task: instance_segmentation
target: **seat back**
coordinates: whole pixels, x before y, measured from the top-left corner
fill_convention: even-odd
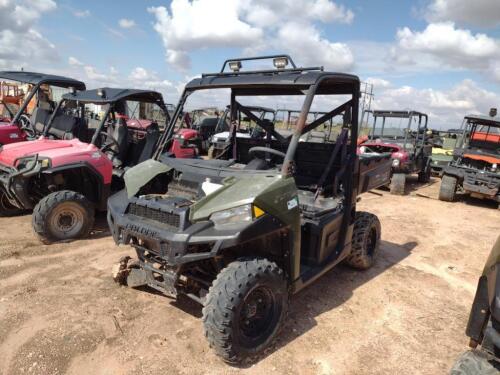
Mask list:
[[[113,123],[109,125],[107,131],[108,135],[118,142],[114,144],[109,149],[113,151],[114,158],[124,163],[127,154],[128,142],[128,131],[125,119],[120,117],[113,122]]]
[[[48,131],[48,134],[58,139],[70,139],[77,138],[84,142],[87,138],[88,126],[86,121],[77,117],[72,116],[64,113],[58,113],[54,119]]]
[[[140,163],[148,159],[152,156],[156,144],[160,136],[160,132],[159,127],[157,123],[153,123],[147,128],[143,147],[139,157],[136,163]]]
[[[36,132],[41,134],[43,132],[45,124],[46,124],[49,119],[52,113],[48,110],[37,107],[33,110],[33,111],[30,118],[31,123],[36,131]]]

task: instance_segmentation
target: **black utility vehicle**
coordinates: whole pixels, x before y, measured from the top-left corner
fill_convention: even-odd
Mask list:
[[[377,254],[381,231],[379,219],[372,214],[355,210],[359,194],[389,182],[391,160],[389,154],[358,157],[356,150],[360,82],[358,76],[324,71],[320,68],[296,68],[288,56],[259,57],[274,59],[276,69],[261,71],[239,71],[205,74],[187,84],[169,128],[170,132],[189,95],[197,90],[230,89],[230,127],[229,152],[220,160],[176,159],[161,154],[168,149],[168,141],[157,150],[154,158],[125,172],[126,189],[111,197],[108,202],[108,220],[115,242],[132,245],[136,250],[138,259],[123,258],[114,270],[115,280],[134,287],[146,285],[174,298],[182,294],[202,304],[205,333],[210,345],[225,361],[233,363],[252,357],[268,346],[280,330],[287,313],[289,296],[303,289],[343,260],[355,268],[366,269],[372,266]],[[304,97],[301,114],[291,137],[284,137],[275,130],[273,124],[259,118],[241,102],[250,96],[282,101],[297,95]],[[344,123],[335,143],[299,142],[301,137],[336,116],[342,116]],[[236,138],[237,112],[242,112],[265,131],[261,138]],[[307,125],[306,120],[313,100],[320,95],[334,102],[339,99],[345,102]],[[224,66],[239,67],[247,59],[227,60]],[[289,61],[294,68],[285,68]]]
[[[500,237],[499,237],[488,258],[479,281],[466,330],[466,334],[470,339],[469,346],[474,349],[465,353],[457,360],[452,369],[450,375],[492,375],[500,373]]]
[[[469,115],[465,117],[465,124],[462,137],[453,153],[453,158],[448,166],[444,167],[439,196],[439,200],[454,201],[458,191],[480,199],[489,199],[500,203],[500,117]]]

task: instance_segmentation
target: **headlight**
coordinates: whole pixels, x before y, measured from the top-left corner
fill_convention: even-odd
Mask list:
[[[36,158],[31,156],[31,157],[22,158],[18,159],[15,165],[18,170],[27,169],[32,170],[35,166],[32,164],[35,163]],[[46,158],[38,158],[37,162],[41,167],[42,168],[47,168],[51,166],[51,162],[50,159]]]
[[[393,159],[392,164],[393,167],[399,167],[400,163],[400,160],[398,159]]]
[[[216,227],[230,224],[243,223],[250,222],[264,214],[264,211],[257,207],[250,204],[236,207],[230,209],[216,212],[211,215],[210,219]]]

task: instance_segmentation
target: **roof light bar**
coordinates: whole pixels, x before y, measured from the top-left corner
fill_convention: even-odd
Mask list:
[[[102,98],[106,98],[106,93],[104,89],[99,88],[98,90],[97,88],[97,95],[101,97]]]
[[[230,61],[229,64],[230,69],[234,72],[239,72],[242,67],[241,61]]]
[[[273,59],[273,65],[278,69],[285,69],[288,65],[289,62],[287,57],[283,56],[281,57],[277,57]]]

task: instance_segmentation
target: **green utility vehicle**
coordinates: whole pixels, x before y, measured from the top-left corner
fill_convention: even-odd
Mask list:
[[[148,286],[174,298],[182,294],[202,304],[205,333],[211,347],[227,362],[236,363],[253,357],[270,345],[285,321],[290,296],[313,282],[342,261],[358,269],[367,269],[375,262],[381,233],[380,221],[374,214],[355,210],[359,194],[390,182],[391,154],[358,156],[356,150],[360,81],[356,75],[326,72],[321,68],[297,68],[289,56],[272,56],[252,59],[274,59],[275,69],[260,71],[240,71],[241,63],[251,58],[226,61],[220,73],[206,74],[187,83],[171,122],[170,133],[189,96],[201,91],[204,97],[216,89],[229,91],[231,130],[225,159],[175,159],[163,152],[169,148],[168,133],[152,159],[127,171],[125,175],[126,189],[110,198],[108,220],[115,243],[132,245],[137,251],[137,261],[124,256],[114,270],[115,280],[132,287]],[[304,97],[299,119],[290,137],[284,137],[274,129],[274,124],[255,115],[242,101],[261,100],[295,100]],[[337,116],[343,119],[343,127],[335,142],[299,142],[301,137]],[[237,137],[237,113],[243,113],[265,131],[264,137],[256,138]],[[313,99],[322,95],[330,103],[344,102],[306,125],[306,121]],[[225,73],[226,64],[235,70]]]
[[[499,237],[490,254],[485,265],[482,275],[479,280],[466,331],[466,335],[470,338],[469,346],[474,349],[466,352],[456,361],[451,371],[450,375],[491,375],[500,373],[500,237]]]

